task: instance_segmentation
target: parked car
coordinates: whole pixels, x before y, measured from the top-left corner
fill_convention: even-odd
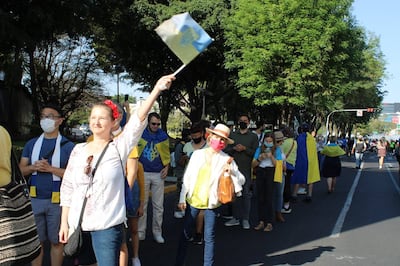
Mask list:
[[[79,128],[83,133],[86,137],[91,135],[92,133],[90,129],[89,125],[84,123],[85,124],[81,124],[79,127]]]
[[[71,128],[70,131],[70,137],[74,140],[82,141],[86,140],[87,136],[85,135],[83,131],[78,128]]]

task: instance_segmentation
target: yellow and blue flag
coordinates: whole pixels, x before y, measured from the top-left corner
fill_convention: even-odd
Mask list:
[[[175,15],[158,26],[155,30],[160,37],[181,61],[186,65],[194,59],[199,54],[207,48],[207,47],[213,40],[196,21],[195,22],[188,12]]]
[[[311,134],[307,133],[303,133],[298,136],[297,141],[297,156],[295,165],[295,169],[291,179],[292,184],[311,184],[320,181],[320,177],[319,164],[317,152],[316,142],[314,138]]]

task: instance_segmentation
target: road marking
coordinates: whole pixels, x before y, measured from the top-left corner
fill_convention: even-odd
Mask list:
[[[387,168],[387,172],[389,173],[389,177],[390,176],[396,190],[399,195],[400,195],[400,189],[396,179],[395,178],[392,174],[389,168]]]
[[[340,235],[346,216],[348,211],[349,211],[354,194],[356,188],[358,184],[361,175],[362,167],[363,169],[364,162],[362,162],[361,167],[361,169],[358,169],[357,174],[354,180],[351,188],[344,205],[342,209],[334,227],[330,236],[330,238],[338,238]]]

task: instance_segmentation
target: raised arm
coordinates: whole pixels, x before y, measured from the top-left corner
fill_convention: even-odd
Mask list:
[[[175,79],[175,76],[171,75],[167,75],[160,78],[157,82],[149,96],[147,98],[139,108],[137,113],[140,120],[140,121],[144,121],[147,117],[147,116],[153,105],[162,91],[167,90],[169,89],[172,83]]]

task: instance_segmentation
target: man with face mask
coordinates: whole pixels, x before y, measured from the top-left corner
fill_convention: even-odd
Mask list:
[[[23,150],[20,162],[20,167],[24,176],[30,176],[29,183],[31,200],[39,237],[42,245],[41,255],[32,262],[32,266],[42,265],[43,257],[43,244],[47,239],[51,244],[51,264],[61,266],[63,261],[63,244],[59,243],[58,236],[61,215],[60,200],[60,187],[62,178],[71,152],[74,146],[72,142],[60,134],[59,128],[63,121],[63,116],[61,110],[55,105],[49,104],[42,107],[40,117],[40,125],[43,131],[41,135],[28,141]]]
[[[252,195],[250,191],[251,179],[252,162],[254,154],[259,144],[258,137],[248,129],[250,124],[250,119],[248,115],[240,115],[238,121],[239,129],[232,133],[231,132],[230,138],[234,140],[234,144],[228,146],[225,151],[233,157],[239,168],[239,170],[245,177],[246,181],[243,187],[243,192],[242,197],[238,197],[233,204],[233,218],[225,223],[226,226],[234,226],[240,224],[240,219],[242,219],[242,225],[243,229],[250,229],[249,219],[251,204],[251,197]]]

